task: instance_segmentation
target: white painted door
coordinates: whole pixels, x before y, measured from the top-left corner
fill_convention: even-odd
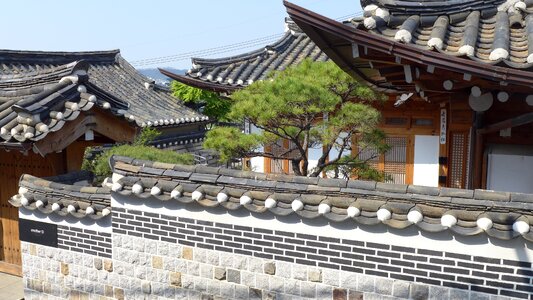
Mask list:
[[[437,187],[439,182],[439,137],[436,136],[415,135],[414,152],[413,184],[417,185]]]

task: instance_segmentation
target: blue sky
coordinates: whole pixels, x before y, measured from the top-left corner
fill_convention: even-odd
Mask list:
[[[273,40],[272,36],[283,32],[286,12],[281,0],[228,0],[162,1],[114,0],[66,1],[19,0],[2,3],[3,14],[0,29],[3,49],[71,51],[121,49],[123,56],[130,61],[171,56],[253,40],[258,38],[270,36],[266,41]],[[337,18],[360,12],[360,2],[356,0],[292,0],[297,4],[332,18]],[[173,61],[166,60],[146,67],[170,66],[189,69],[190,63],[188,59]],[[213,55],[199,55],[204,57],[225,56],[249,51],[259,47],[255,46],[221,53]]]

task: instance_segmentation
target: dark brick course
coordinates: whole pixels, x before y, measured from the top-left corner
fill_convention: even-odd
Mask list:
[[[530,277],[533,273],[530,269],[532,263],[509,260],[505,260],[440,251],[421,249],[370,242],[334,238],[330,237],[243,226],[184,218],[180,218],[114,208],[114,213],[120,212],[119,217],[113,217],[113,232],[173,243],[178,243],[189,246],[288,262],[396,279],[481,292],[489,294],[526,298],[532,291]],[[62,229],[59,235],[62,247],[80,252],[89,251],[105,257],[111,257],[111,236],[103,237],[101,233],[73,230],[68,232]],[[77,247],[82,242],[87,249]]]
[[[112,245],[111,234],[107,233],[67,226],[59,225],[58,228],[58,248],[78,252],[101,257],[108,258],[112,258]],[[119,228],[114,230],[120,230]]]

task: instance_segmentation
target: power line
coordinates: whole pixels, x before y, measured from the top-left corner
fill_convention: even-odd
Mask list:
[[[267,36],[233,44],[211,48],[183,53],[176,55],[166,56],[133,61],[131,63],[136,65],[140,65],[171,61],[178,60],[185,58],[189,59],[191,56],[211,54],[215,54],[236,50],[264,44],[266,42],[274,41],[279,39],[284,34],[277,34],[273,35]]]
[[[157,64],[187,60],[195,56],[211,56],[234,51],[241,50],[253,47],[263,46],[268,43],[276,41],[286,33],[279,33],[254,39],[232,44],[199,50],[182,53],[175,55],[166,56],[150,58],[133,61],[131,63],[137,67],[139,67]],[[344,21],[361,15],[362,11],[360,11],[336,18],[337,21]]]

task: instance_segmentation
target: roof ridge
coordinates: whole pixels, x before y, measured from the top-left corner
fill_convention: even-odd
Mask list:
[[[270,47],[275,49],[279,47],[285,43],[291,38],[296,36],[289,31],[284,33],[284,34],[280,39],[261,48],[240,54],[227,57],[215,58],[200,58],[192,57],[191,60],[194,69],[199,69],[194,67],[194,65],[214,64],[221,63],[231,63],[235,61],[239,61],[249,59],[267,52]]]
[[[152,79],[146,76],[140,72],[119,53],[118,53],[116,57],[116,60],[119,65],[125,69],[128,73],[134,77],[134,78],[139,79],[140,83],[143,84],[147,83],[152,84],[154,89],[161,90],[161,91],[170,93],[172,91],[168,87],[158,84]]]
[[[78,60],[85,60],[89,62],[109,62],[115,59],[116,56],[121,53],[119,49],[96,51],[45,51],[23,50],[0,49],[0,62],[15,62],[19,63],[30,62],[37,62],[41,61],[44,63],[53,63],[70,62]]]
[[[45,69],[39,70],[35,70],[28,72],[21,73],[13,75],[14,74],[0,74],[0,86],[6,85],[13,88],[13,83],[18,82],[17,86],[21,86],[24,81],[30,81],[30,84],[35,84],[36,78],[53,78],[58,77],[59,80],[61,77],[72,74],[78,70],[88,71],[89,67],[89,63],[84,60],[78,60],[62,64]]]

